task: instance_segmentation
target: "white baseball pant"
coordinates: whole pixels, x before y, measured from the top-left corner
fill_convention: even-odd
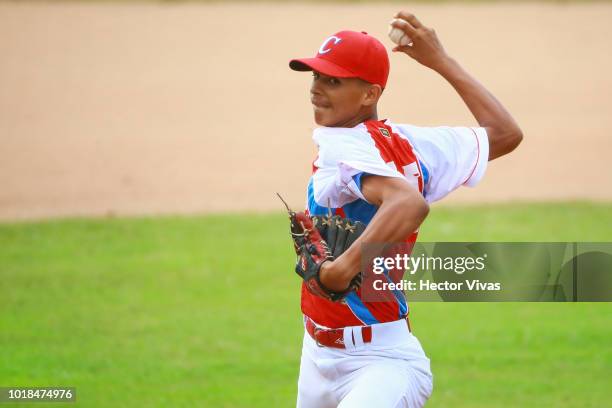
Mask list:
[[[354,342],[350,341],[346,342],[346,349],[338,349],[318,346],[306,331],[304,336],[298,387],[297,408],[379,408],[422,407],[431,395],[433,387],[433,377],[430,370],[430,362],[423,350],[419,341],[408,329],[404,319],[393,322],[372,325],[372,342],[364,344],[361,338],[360,327],[345,327],[344,339],[359,339]]]

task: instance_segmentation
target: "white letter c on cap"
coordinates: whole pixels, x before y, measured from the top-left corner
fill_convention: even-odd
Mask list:
[[[324,41],[319,50],[319,54],[323,54],[327,53],[331,51],[331,48],[326,48],[328,44],[332,41],[334,42],[334,45],[338,44],[341,40],[341,38],[335,36],[331,36]]]

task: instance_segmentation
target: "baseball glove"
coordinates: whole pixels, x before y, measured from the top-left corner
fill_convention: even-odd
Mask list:
[[[313,294],[335,302],[341,301],[352,291],[358,289],[361,283],[361,273],[357,274],[346,289],[340,292],[333,291],[325,287],[320,280],[319,276],[321,265],[326,261],[332,261],[346,251],[364,231],[366,226],[360,222],[353,222],[339,216],[308,216],[305,212],[293,212],[283,200],[288,210],[290,222],[290,229],[295,251],[297,255],[296,272],[304,281],[307,289]]]

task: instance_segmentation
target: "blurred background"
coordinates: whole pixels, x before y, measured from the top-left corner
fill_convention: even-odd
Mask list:
[[[607,40],[612,36],[612,2],[557,2],[437,1],[403,2],[354,1],[330,2],[84,1],[0,1],[0,382],[0,386],[76,386],[78,405],[89,407],[126,406],[282,407],[294,405],[302,334],[298,278],[292,271],[293,259],[286,218],[274,192],[280,191],[295,209],[303,206],[310,165],[316,153],[311,137],[314,125],[309,97],[310,75],[288,69],[290,58],[313,56],[324,38],[341,29],[364,30],[392,46],[386,35],[389,21],[400,8],[414,13],[424,24],[434,28],[447,51],[501,100],[522,128],[526,139],[517,151],[492,163],[479,187],[457,191],[433,208],[419,235],[422,241],[612,241],[612,174],[607,163],[612,145],[607,130],[612,127],[612,57]],[[429,406],[501,407],[534,406],[598,407],[611,405],[608,380],[612,375],[612,303],[543,304],[533,303],[475,304],[413,302],[410,309],[415,332],[431,359],[436,384]],[[379,108],[380,118],[423,126],[473,126],[477,124],[456,93],[441,77],[402,54],[391,54],[391,76]]]
[[[491,164],[488,175],[477,189],[455,192],[445,203],[562,200],[612,200],[612,174],[606,163],[612,144],[607,132],[612,126],[612,59],[607,41],[611,34],[611,4],[553,3],[390,3],[368,2],[349,3],[167,2],[0,2],[0,51],[0,219],[84,215],[225,212],[252,210],[281,210],[274,191],[283,192],[296,207],[304,202],[304,189],[316,151],[310,136],[314,125],[309,97],[310,74],[290,71],[288,59],[313,56],[324,38],[341,29],[365,30],[392,48],[386,34],[389,21],[400,8],[411,9],[425,24],[435,28],[448,53],[491,90],[506,106],[525,132],[524,144],[514,154]],[[403,54],[392,54],[389,84],[380,105],[379,117],[417,125],[478,125],[456,93],[440,76]]]

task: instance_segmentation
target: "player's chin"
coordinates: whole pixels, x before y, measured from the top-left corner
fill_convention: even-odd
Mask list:
[[[330,108],[325,108],[313,106],[314,112],[314,119],[316,124],[320,126],[330,126],[334,123],[334,119],[330,113]]]

